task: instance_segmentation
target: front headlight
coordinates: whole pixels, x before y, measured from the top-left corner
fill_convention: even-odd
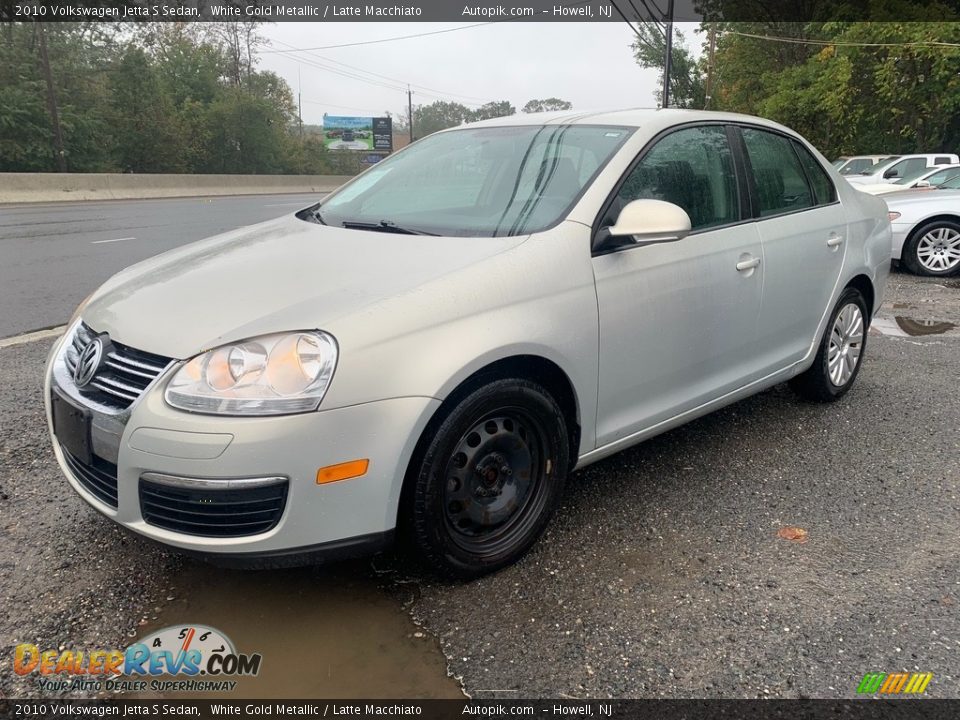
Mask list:
[[[193,358],[182,367],[168,383],[165,393],[166,402],[173,407],[194,412],[230,415],[276,415],[312,411],[317,409],[328,387],[336,365],[338,352],[335,338],[321,331],[304,331],[263,336],[216,348]]]

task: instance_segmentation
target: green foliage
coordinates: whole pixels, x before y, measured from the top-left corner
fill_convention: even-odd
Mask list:
[[[573,107],[572,103],[555,97],[544,99],[532,99],[523,106],[522,112],[527,113],[535,113],[542,112],[571,110]]]
[[[460,103],[455,102],[437,101],[428,105],[421,105],[414,108],[414,132],[416,137],[420,138],[437,131],[456,126],[464,123],[512,115],[516,113],[516,108],[507,100],[489,102],[475,109],[470,108]],[[401,131],[406,129],[404,124],[397,123],[394,130]]]
[[[948,45],[960,43],[960,22],[882,22],[778,23],[735,23],[714,25],[720,31],[715,60],[713,108],[754,114],[776,120],[797,130],[828,155],[955,151],[960,144],[960,48]],[[733,33],[799,38],[818,44],[796,44],[743,36]],[[917,10],[903,7],[901,17],[921,18]],[[892,11],[896,2],[880,3]],[[910,45],[918,42],[947,44]]]
[[[336,165],[348,166],[345,160],[334,161],[317,137],[300,138],[293,95],[286,82],[274,73],[256,70],[254,50],[260,42],[255,25],[155,23],[140,25],[65,23],[48,23],[46,29],[50,66],[58,107],[68,170],[76,172],[330,173]],[[48,95],[37,42],[38,23],[6,25],[0,36],[0,171],[56,171],[52,122],[48,109]]]
[[[674,30],[671,58],[672,66],[670,92],[670,106],[682,108],[703,108],[705,99],[705,87],[702,68],[685,44],[685,35],[680,31]],[[636,24],[638,35],[631,46],[636,61],[641,67],[658,69],[660,73],[659,85],[662,85],[666,53],[666,36],[656,24],[647,22]],[[656,96],[658,103],[662,98],[661,93],[657,91]]]

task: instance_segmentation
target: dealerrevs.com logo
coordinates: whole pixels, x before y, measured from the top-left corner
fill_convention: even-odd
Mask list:
[[[236,681],[228,678],[240,676],[256,676],[260,671],[262,655],[238,653],[233,643],[225,634],[214,628],[202,625],[182,625],[164,628],[123,649],[65,650],[42,650],[35,644],[20,644],[14,648],[14,671],[21,676],[36,674],[38,689],[53,692],[76,690],[113,692],[172,691],[227,691],[235,689]]]
[[[857,693],[870,695],[878,693],[884,695],[919,695],[925,692],[933,677],[932,673],[888,673],[876,672],[866,674],[857,688]]]

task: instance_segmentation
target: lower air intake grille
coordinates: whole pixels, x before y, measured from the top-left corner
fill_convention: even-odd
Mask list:
[[[117,492],[118,485],[117,476],[117,466],[95,455],[92,458],[92,464],[88,465],[70,454],[62,445],[61,447],[65,461],[70,470],[80,484],[89,492],[101,501],[114,508],[118,507]]]
[[[142,517],[149,524],[180,533],[209,537],[238,537],[263,533],[273,528],[278,522],[284,510],[287,493],[287,482],[262,487],[226,489],[189,489],[157,483],[141,479],[139,489]]]

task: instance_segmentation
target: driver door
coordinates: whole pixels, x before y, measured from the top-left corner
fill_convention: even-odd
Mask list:
[[[726,125],[712,124],[675,129],[641,152],[638,162],[623,180],[601,224],[610,226],[625,203],[640,198],[660,199],[679,205],[690,215],[692,232],[680,241],[622,248],[593,257],[600,327],[597,440],[598,447],[642,431],[741,387],[758,377],[756,345],[763,278],[762,248],[756,224],[750,221],[741,200],[736,165]]]

